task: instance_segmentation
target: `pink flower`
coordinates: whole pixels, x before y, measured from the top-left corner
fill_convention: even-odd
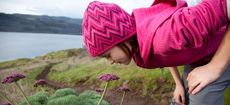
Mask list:
[[[25,75],[18,73],[16,74],[15,74],[8,76],[5,78],[4,79],[2,82],[2,84],[5,84],[9,83],[16,82],[21,79],[25,78]]]
[[[0,105],[12,105],[9,103],[3,103]]]
[[[129,87],[127,86],[122,86],[118,88],[118,90],[127,92],[131,91]]]
[[[96,88],[95,91],[100,93],[101,92],[105,91],[104,90],[100,88]]]
[[[111,74],[104,74],[100,76],[99,79],[105,81],[109,81],[118,80],[120,78],[118,76]]]
[[[38,79],[40,80],[36,80],[34,86],[35,87],[39,87],[37,86],[42,85],[46,84],[46,81],[44,79]]]

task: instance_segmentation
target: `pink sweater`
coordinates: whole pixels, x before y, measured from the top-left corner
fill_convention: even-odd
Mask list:
[[[180,0],[155,0],[151,7],[147,8],[141,8],[133,10],[133,14],[135,18],[137,31],[137,37],[140,51],[133,54],[134,61],[138,64],[136,65],[146,68],[153,68],[160,67],[175,66],[187,64],[197,64],[199,65],[208,61],[213,55],[217,49],[223,37],[228,23],[226,1],[224,0],[205,0],[201,3],[197,5],[192,7],[187,7],[186,1]]]

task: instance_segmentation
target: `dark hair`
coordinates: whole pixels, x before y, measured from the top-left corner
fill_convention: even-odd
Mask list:
[[[119,47],[128,55],[129,55],[130,59],[132,56],[132,54],[135,50],[136,53],[138,50],[138,43],[137,39],[136,34],[134,35],[126,41],[128,41],[128,44],[129,42],[132,47],[132,52],[131,51],[128,47],[124,42],[118,44]]]

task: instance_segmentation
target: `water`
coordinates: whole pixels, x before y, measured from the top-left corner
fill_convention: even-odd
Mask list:
[[[62,34],[62,35],[58,34],[54,34],[34,33],[26,33],[8,32],[0,32],[0,62],[3,61],[11,60],[19,58],[32,58],[34,57],[43,55],[48,53],[49,52],[67,49],[76,48],[81,48],[83,47],[83,43],[82,36],[80,35],[66,35]]]

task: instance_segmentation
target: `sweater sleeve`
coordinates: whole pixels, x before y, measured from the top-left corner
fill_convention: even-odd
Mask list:
[[[155,44],[154,52],[160,54],[162,53],[167,55],[170,54],[175,53],[179,53],[176,51],[181,51],[190,48],[198,48],[204,46],[213,35],[219,31],[222,27],[226,26],[228,22],[226,5],[226,1],[224,0],[207,0],[195,6],[191,7],[185,7],[180,9],[176,12],[169,18],[157,29],[155,39],[154,37],[153,45]]]

